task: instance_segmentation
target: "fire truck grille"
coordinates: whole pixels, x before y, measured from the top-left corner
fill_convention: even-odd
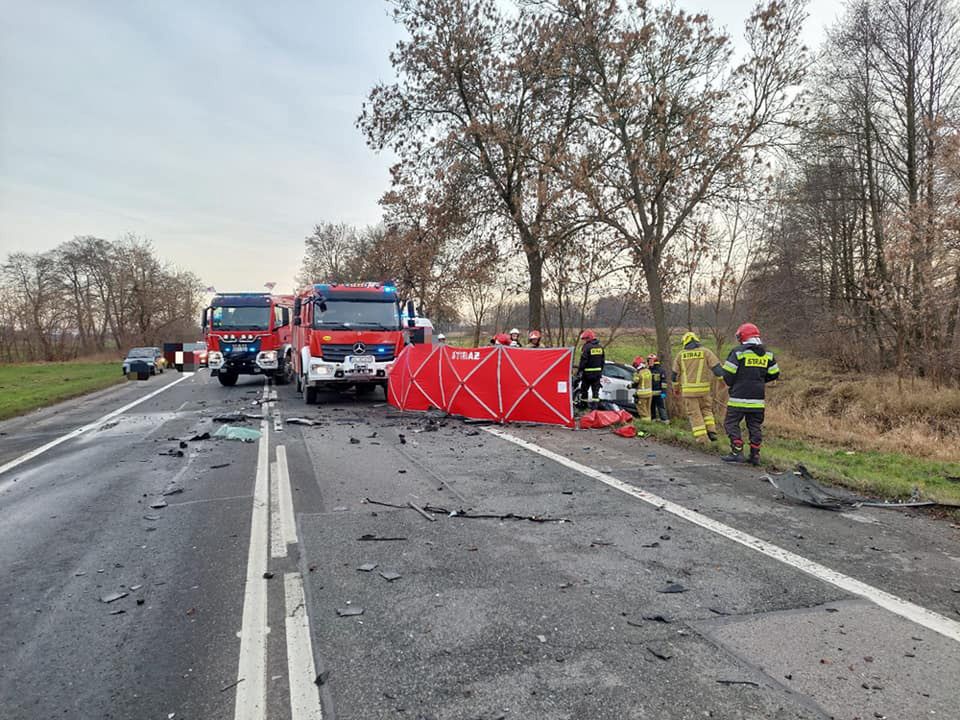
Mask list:
[[[322,354],[322,359],[327,362],[343,362],[348,355],[355,355],[353,344],[325,344],[321,346]],[[365,346],[365,351],[363,354],[374,357],[377,362],[389,362],[395,360],[395,350],[393,345],[389,344],[371,344]]]

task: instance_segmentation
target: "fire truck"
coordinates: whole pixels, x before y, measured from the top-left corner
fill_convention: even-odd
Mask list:
[[[293,302],[293,339],[297,386],[307,404],[316,403],[319,389],[347,389],[353,387],[358,395],[369,393],[379,386],[386,390],[389,374],[395,359],[410,338],[404,324],[415,327],[413,301],[408,302],[405,313],[393,283],[364,282],[355,284],[325,283],[312,285],[302,290]],[[431,342],[429,337],[420,340]]]
[[[227,293],[216,295],[203,313],[202,322],[207,348],[207,365],[223,386],[234,386],[240,375],[265,375],[273,378],[277,384],[286,384],[293,376],[290,316],[294,299],[292,295],[273,295],[265,293]]]

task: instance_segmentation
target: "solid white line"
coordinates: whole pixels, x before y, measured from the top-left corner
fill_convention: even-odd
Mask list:
[[[146,395],[103,416],[97,420],[82,426],[66,434],[8,462],[0,467],[0,475],[30,460],[63,443],[95,428],[107,421],[152,398],[192,376],[194,373],[184,373],[182,377]]]
[[[287,546],[284,540],[278,499],[279,495],[279,474],[277,470],[277,463],[270,463],[270,546],[272,558],[287,557]]]
[[[869,600],[879,606],[955,641],[960,642],[960,623],[808,559],[705,516],[697,512],[648,492],[530,442],[517,437],[499,428],[487,427],[486,431],[496,436],[554,461],[683,519],[776,560],[841,589]]]
[[[267,557],[269,510],[269,437],[268,423],[263,419],[261,426],[251,524],[243,609],[240,636],[241,640],[238,669],[234,720],[264,720],[266,716],[266,648],[269,629],[267,625],[267,580],[263,576],[267,569]]]
[[[279,444],[276,449],[277,459],[279,502],[279,508],[284,541],[288,544],[296,544],[298,540],[293,509],[292,492],[290,483],[288,466],[285,446]]]
[[[300,573],[287,573],[284,577],[286,615],[285,620],[291,715],[292,720],[322,720],[323,715],[319,695],[319,689],[315,682],[316,674],[302,579]]]

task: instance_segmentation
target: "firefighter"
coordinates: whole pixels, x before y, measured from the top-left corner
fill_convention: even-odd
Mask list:
[[[519,329],[514,328],[509,331],[510,342],[510,346],[515,347],[522,347],[519,339],[520,335]]]
[[[651,418],[651,404],[653,395],[652,382],[652,373],[642,356],[635,357],[632,364],[635,370],[632,385],[635,389],[635,401],[638,418],[642,420],[647,420]]]
[[[724,429],[730,439],[731,453],[721,458],[728,462],[744,462],[742,437],[740,423],[745,420],[749,436],[750,450],[748,462],[752,465],[759,465],[765,405],[765,384],[779,378],[780,371],[774,355],[765,349],[760,337],[759,329],[752,323],[744,323],[736,330],[736,338],[740,344],[732,350],[722,367],[724,380],[729,389],[729,397],[724,424]]]
[[[501,346],[512,346],[512,341],[510,335],[506,333],[500,333],[495,335],[492,341],[493,344]]]
[[[445,334],[441,333],[437,335],[436,339],[439,344],[446,344],[446,338]]]
[[[581,396],[590,405],[595,408],[599,401],[602,373],[605,362],[605,353],[596,336],[592,330],[584,330],[579,338],[584,342],[578,367],[577,381],[581,389]]]
[[[674,392],[682,397],[684,410],[690,421],[693,437],[699,442],[704,442],[708,437],[710,441],[717,441],[716,424],[713,413],[711,391],[712,375],[720,377],[723,372],[718,358],[712,351],[700,344],[699,336],[692,332],[687,332],[682,339],[682,348],[674,360],[672,375]]]
[[[530,348],[541,348],[542,335],[540,331],[536,330],[531,330],[528,335],[528,340]]]
[[[668,417],[666,407],[666,385],[663,374],[663,370],[661,366],[657,355],[652,354],[647,357],[646,363],[651,373],[651,387],[652,391],[651,406],[651,420],[659,420],[663,422],[668,422]]]

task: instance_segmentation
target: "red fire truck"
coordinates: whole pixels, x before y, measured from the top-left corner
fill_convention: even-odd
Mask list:
[[[290,316],[294,299],[292,295],[272,295],[265,293],[227,293],[216,295],[204,311],[202,320],[207,348],[207,362],[212,374],[225,386],[233,386],[240,375],[268,375],[278,384],[287,383],[293,376]]]
[[[358,395],[370,392],[379,386],[385,389],[394,360],[409,338],[403,327],[404,317],[396,287],[391,283],[366,283],[353,284],[322,283],[310,286],[302,290],[293,302],[293,338],[297,385],[307,404],[315,403],[320,388],[343,389],[354,387]],[[412,300],[408,305],[407,318],[415,316]]]

